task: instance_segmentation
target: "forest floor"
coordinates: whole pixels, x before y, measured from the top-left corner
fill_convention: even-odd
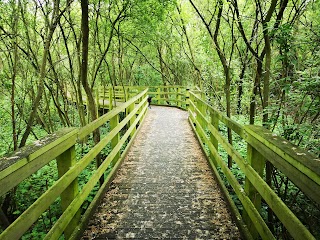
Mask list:
[[[193,133],[188,121],[188,113],[174,108],[153,106],[148,112],[145,121],[117,175],[92,218],[82,238],[83,240],[92,239],[241,239],[240,233],[232,218],[223,196],[214,178],[199,144]]]

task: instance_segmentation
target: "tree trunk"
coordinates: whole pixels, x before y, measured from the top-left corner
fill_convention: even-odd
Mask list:
[[[56,0],[55,2],[54,0],[54,12],[52,18],[51,24],[49,27],[49,31],[45,41],[44,47],[44,51],[42,59],[42,65],[41,65],[39,77],[37,85],[38,88],[36,97],[33,103],[32,110],[28,119],[26,129],[22,137],[19,147],[23,147],[26,143],[28,137],[31,131],[34,120],[37,114],[37,110],[40,104],[40,100],[41,100],[44,88],[44,79],[46,74],[46,70],[47,58],[50,47],[52,37],[57,25],[60,18],[58,12],[59,14],[59,8],[60,0]]]
[[[82,16],[81,24],[82,34],[82,62],[80,72],[81,70],[81,80],[82,84],[87,96],[87,102],[92,121],[96,120],[98,116],[97,110],[92,91],[89,85],[88,80],[87,74],[88,72],[88,60],[89,32],[89,24],[88,19],[89,21],[88,10],[88,0],[82,0],[81,2]],[[99,143],[100,139],[100,133],[99,129],[98,129],[93,132],[93,139],[95,144]],[[96,163],[97,169],[101,164],[101,159],[100,155],[97,155],[96,159]],[[103,176],[100,180],[100,184],[104,183],[103,182]]]

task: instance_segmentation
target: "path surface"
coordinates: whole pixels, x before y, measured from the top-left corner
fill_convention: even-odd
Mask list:
[[[82,239],[212,239],[241,239],[238,229],[232,220],[219,188],[213,177],[206,160],[188,122],[186,112],[173,108],[153,106],[149,112],[142,127],[117,175],[89,224]]]

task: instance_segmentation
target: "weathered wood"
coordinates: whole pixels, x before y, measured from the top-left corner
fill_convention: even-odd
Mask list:
[[[23,213],[19,217],[16,221],[7,228],[0,236],[1,239],[18,239],[38,218],[52,203],[60,194],[62,197],[62,207],[66,216],[70,216],[69,212],[72,208],[72,217],[66,219],[65,224],[59,236],[64,230],[67,239],[70,234],[69,231],[74,228],[73,221],[77,222],[78,220],[74,215],[78,213],[81,203],[77,203],[76,207],[72,204],[79,198],[85,199],[85,195],[77,194],[77,185],[75,180],[79,174],[109,142],[117,136],[122,128],[130,121],[130,131],[127,131],[123,137],[114,148],[115,155],[112,159],[119,153],[122,146],[127,139],[129,135],[133,136],[137,125],[145,115],[147,108],[147,88],[145,91],[131,99],[120,107],[111,111],[106,115],[98,119],[84,128],[80,129],[70,129],[56,133],[31,147],[29,147],[22,157],[20,153],[10,156],[0,163],[3,168],[0,174],[1,178],[0,183],[12,182],[9,184],[1,184],[1,190],[5,194],[4,185],[13,187],[21,180],[20,169],[27,169],[26,177],[40,168],[54,158],[63,153],[57,160],[60,177],[58,181]],[[105,121],[113,119],[121,112],[127,108],[130,108],[130,112],[126,118],[120,123],[103,139],[86,154],[81,161],[77,162],[72,168],[71,166],[75,163],[74,150],[74,145],[77,139],[81,139],[104,123]],[[139,110],[141,113],[138,118],[134,118]],[[92,191],[88,186],[85,191]],[[134,104],[139,101],[137,108]]]
[[[217,113],[215,112],[211,112],[210,115],[211,122],[210,122],[213,127],[218,130],[219,126],[219,120],[217,116]],[[212,132],[210,132],[210,141],[216,150],[218,151],[218,140],[217,140]],[[210,150],[210,158],[216,166],[217,164],[217,162],[216,162],[214,157],[212,153],[211,152]]]
[[[132,113],[134,111],[135,107],[134,103],[132,103],[128,108],[128,112],[129,116],[131,112]],[[128,127],[132,126],[134,122],[136,117],[135,114],[130,118],[130,120],[128,126]],[[135,128],[132,132],[131,137],[133,137],[135,133]]]
[[[2,171],[0,173],[0,196],[4,195],[8,191],[19,184],[19,183],[58,156],[73,145],[75,144],[77,136],[77,129],[73,128],[67,128],[59,131],[47,137],[21,149],[19,149],[15,152],[7,157],[1,158],[0,162]]]
[[[259,233],[262,239],[275,239],[272,234],[268,227],[255,207],[249,198],[246,194],[244,190],[238,182],[234,175],[233,175],[231,171],[218,153],[216,149],[210,141],[206,138],[206,134],[193,114],[190,114],[191,124],[195,123],[200,126],[196,129],[196,133],[200,135],[199,138],[201,139],[205,139],[205,144],[209,149],[218,164],[225,175],[228,181],[234,190],[236,194],[246,210],[250,217],[254,221],[252,221]],[[213,128],[213,126],[209,126],[209,128]]]
[[[137,122],[142,121],[143,121],[145,117],[145,113],[144,115],[140,115],[137,117],[141,119],[139,119],[134,121],[130,126],[134,126],[130,134],[130,135],[131,138],[124,151],[121,156],[121,158],[112,169],[111,171],[106,178],[104,184],[101,186],[93,200],[90,204],[86,211],[83,215],[80,221],[78,226],[74,231],[70,239],[71,240],[79,239],[80,238],[88,223],[89,219],[92,215],[97,206],[102,198],[104,193],[107,189],[110,183],[116,174],[122,162],[130,148],[137,134],[141,127],[141,124],[136,130]],[[147,108],[145,106],[142,112],[146,112]],[[133,133],[134,133],[132,136],[131,135]]]
[[[210,114],[211,113],[215,113],[219,120],[224,123],[227,127],[231,129],[235,132],[241,137],[244,138],[244,127],[235,121],[224,115],[220,112],[215,109],[207,103],[196,94],[194,92],[190,91],[190,94],[194,97],[192,98],[197,100],[195,101],[201,101],[207,108]]]
[[[275,213],[280,220],[285,226],[291,235],[296,239],[315,239],[308,230],[300,221],[290,210],[260,176],[240,155],[228,142],[227,140],[223,138],[217,130],[207,120],[207,126],[213,135],[214,134],[217,139],[227,152],[235,161],[255,188],[257,189],[260,195],[264,198],[266,202]],[[190,117],[195,124],[200,125],[197,129],[201,130],[201,125],[194,116],[193,111],[190,111]],[[244,132],[240,132],[239,136],[244,136],[246,139],[246,135]],[[207,140],[205,133],[202,133],[204,141],[208,141]],[[200,99],[194,93],[192,98]],[[195,112],[199,113],[199,110],[195,110]],[[211,150],[214,151],[214,146]],[[191,108],[195,107],[194,104]],[[218,155],[215,157],[218,158]],[[248,211],[249,216],[251,217]]]
[[[248,143],[247,150],[247,160],[248,162],[257,173],[263,178],[263,170],[264,172],[266,162],[263,156],[254,148],[249,144]],[[249,179],[246,176],[245,181],[245,185],[244,187],[245,191],[257,210],[261,213],[261,196],[258,192],[253,186]],[[252,223],[252,221],[246,212],[244,210],[243,217],[244,221],[246,222],[252,235],[254,239],[258,239],[258,233],[254,227]]]
[[[19,239],[40,216],[62,193],[75,179],[84,168],[89,164],[92,159],[85,159],[88,161],[83,161],[79,162],[67,172],[52,186],[42,195],[25,211],[0,235],[0,239]],[[90,151],[87,155],[91,155]]]
[[[109,165],[113,163],[118,163],[115,160],[120,152],[121,148],[130,135],[132,131],[136,126],[136,125],[141,119],[147,109],[147,106],[145,106],[141,113],[134,123],[119,141],[116,146],[114,146],[112,150],[105,160],[104,160],[100,166],[85,185],[78,196],[75,198],[62,215],[57,221],[49,232],[46,236],[45,239],[49,240],[58,239],[61,235],[63,231],[67,226],[83,203],[101,177],[109,166]]]
[[[208,161],[217,181],[218,181],[220,187],[223,192],[224,195],[227,200],[232,212],[233,212],[235,216],[235,220],[239,229],[240,229],[242,234],[244,237],[244,239],[251,240],[253,239],[250,232],[249,232],[248,228],[244,222],[240,213],[238,209],[230,195],[228,190],[226,187],[224,182],[220,176],[217,167],[219,167],[219,165],[215,159],[214,154],[210,151],[209,155],[204,151],[207,157]],[[207,143],[208,145],[209,149],[213,147],[215,148],[217,152],[216,154],[218,154],[218,150],[214,145],[212,141],[207,141],[209,142],[205,143],[202,142],[200,135],[196,130],[191,118],[189,118],[189,122],[195,133],[202,148],[205,149]]]
[[[73,146],[57,157],[58,176],[60,178],[72,167],[76,164],[76,156],[75,147],[73,144]],[[62,211],[65,211],[67,208],[77,195],[79,191],[78,181],[77,178],[75,180],[71,182],[61,194],[61,203]],[[64,234],[66,239],[70,239],[69,238],[77,225],[79,220],[80,220],[81,215],[80,211],[78,211],[65,230]]]
[[[263,143],[255,137],[256,133],[254,133],[246,126],[245,128],[248,133],[246,140],[248,142],[257,149],[258,149],[260,153],[278,169],[283,173],[310,198],[316,202],[320,203],[320,189],[319,180],[318,180],[320,176],[307,166],[310,163],[306,161],[306,165],[291,157],[289,153],[283,152],[282,156],[276,153],[272,148],[277,148],[282,145],[281,141],[285,141],[290,147],[297,149],[299,152],[307,154],[303,156],[311,156],[310,161],[316,161],[312,163],[314,166],[317,162],[312,155],[293,145],[284,140],[278,140],[279,146],[275,145],[270,148],[270,147]],[[282,158],[285,157],[286,159]]]
[[[113,108],[113,91],[112,87],[109,87],[109,110],[112,110]]]
[[[181,93],[181,89],[179,86],[177,89],[178,96],[177,101],[177,105],[180,109],[182,106],[182,101],[183,103],[181,96],[182,96]]]
[[[135,103],[139,100],[138,99],[147,94],[148,89],[144,90],[144,91],[132,98],[128,101],[120,106],[110,111],[96,120],[88,124],[84,127],[79,130],[79,134],[78,138],[81,139],[82,139],[89,134],[109,120],[115,116],[119,113],[125,111],[125,109],[133,103]]]
[[[222,137],[214,128],[209,125],[209,129],[213,132],[218,140],[227,152],[235,161],[242,170],[246,176],[271,208],[282,222],[285,226],[291,235],[296,239],[315,239],[308,230],[283,202],[276,194],[250,165],[247,161],[243,159],[237,151],[229,144],[227,140]]]

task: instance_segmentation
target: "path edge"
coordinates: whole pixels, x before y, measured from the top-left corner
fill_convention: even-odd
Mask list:
[[[123,152],[123,154],[119,160],[115,165],[112,170],[107,177],[92,201],[84,214],[81,218],[80,222],[73,232],[69,240],[76,240],[81,239],[82,236],[87,227],[88,224],[91,218],[100,204],[102,199],[109,188],[111,183],[117,175],[118,171],[126,157],[127,157],[129,151],[137,135],[140,131],[140,129],[141,129],[145,119],[148,114],[149,110],[147,108],[147,110],[143,117],[130,141]]]
[[[227,206],[231,212],[232,219],[236,222],[236,224],[239,229],[240,233],[244,239],[253,240],[253,238],[247,227],[247,226],[244,222],[240,213],[228,192],[228,191],[214,164],[210,159],[210,158],[206,152],[203,144],[200,137],[195,128],[190,118],[188,116],[188,121],[193,131],[193,134],[196,136],[197,140],[201,147],[201,149],[214,176],[214,177],[217,181],[219,187],[222,192],[225,199],[227,203]]]

